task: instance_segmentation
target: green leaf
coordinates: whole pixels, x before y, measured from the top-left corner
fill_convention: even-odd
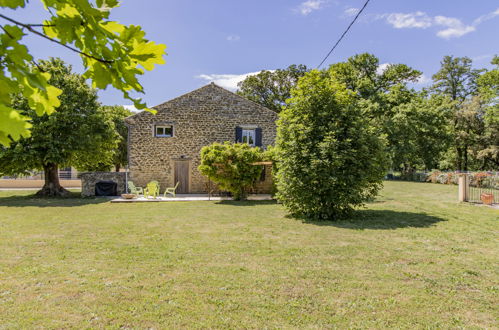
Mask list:
[[[134,41],[134,47],[130,54],[133,58],[137,59],[138,63],[143,66],[147,70],[151,70],[154,68],[154,64],[164,64],[165,62],[163,55],[165,53],[166,45],[161,44],[157,44],[152,41],[148,42],[142,42]]]
[[[24,8],[26,4],[26,0],[0,0],[0,7],[6,7],[14,9],[19,7],[23,7]]]
[[[11,141],[9,137],[17,141],[21,137],[28,137],[30,134],[29,128],[33,126],[28,122],[29,118],[21,115],[18,111],[10,107],[0,104],[0,144],[8,146]]]
[[[93,86],[103,89],[110,85],[123,92],[124,97],[131,100],[140,108],[148,107],[139,99],[135,99],[130,96],[131,92],[143,93],[143,88],[138,79],[147,70],[153,69],[155,64],[164,64],[165,46],[145,39],[145,33],[140,26],[126,26],[114,21],[108,20],[110,9],[119,6],[119,0],[42,0],[45,9],[55,14],[49,19],[44,21],[43,31],[45,35],[56,40],[65,45],[69,45],[86,54],[80,54],[85,70],[84,76],[91,79]],[[6,80],[0,76],[0,103],[7,107],[11,106],[9,94],[21,92],[30,107],[38,115],[53,113],[60,103],[56,97],[61,94],[59,89],[49,86],[47,81],[49,78],[29,68],[33,59],[28,49],[21,41],[25,34],[18,26],[4,25],[5,33],[0,33],[0,52],[5,75],[10,75]],[[24,7],[27,1],[23,0],[0,0],[0,7],[18,8]],[[4,136],[9,135],[2,131]]]

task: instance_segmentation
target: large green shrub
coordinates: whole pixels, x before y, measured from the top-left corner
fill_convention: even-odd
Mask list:
[[[260,177],[262,169],[261,166],[256,166],[251,164],[262,159],[262,152],[260,148],[251,147],[247,144],[226,142],[223,144],[217,143],[201,148],[201,163],[198,168],[200,172],[214,182],[218,184],[221,189],[231,192],[235,200],[245,199],[247,189]]]
[[[303,77],[299,82],[285,110],[280,114],[277,139],[278,166],[277,177],[278,197],[292,214],[312,219],[336,219],[347,216],[354,208],[374,197],[382,186],[382,180],[386,172],[387,158],[383,141],[366,117],[353,95],[328,72],[314,70]]]

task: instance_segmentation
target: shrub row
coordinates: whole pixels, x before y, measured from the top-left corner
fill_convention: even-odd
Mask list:
[[[444,172],[437,170],[428,173],[420,172],[415,172],[402,174],[399,176],[388,175],[387,178],[391,179],[407,181],[424,182],[428,182],[442,184],[458,184],[459,173],[453,172]],[[499,189],[499,174],[495,174],[490,172],[474,172],[468,174],[470,178],[470,185],[475,187]]]

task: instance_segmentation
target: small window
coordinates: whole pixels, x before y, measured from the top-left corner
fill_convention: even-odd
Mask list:
[[[173,137],[173,125],[156,125],[155,128],[155,136],[158,137]]]
[[[242,142],[245,143],[249,144],[251,146],[255,146],[255,129],[242,129]]]

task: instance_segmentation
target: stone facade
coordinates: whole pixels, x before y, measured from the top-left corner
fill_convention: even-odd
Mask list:
[[[214,142],[236,142],[236,127],[253,128],[261,131],[261,143],[263,148],[274,144],[276,135],[276,127],[277,113],[239,96],[212,83],[189,93],[154,107],[158,111],[155,115],[145,111],[127,118],[126,122],[129,129],[129,162],[130,180],[134,181],[135,185],[144,187],[147,183],[153,180],[159,181],[162,192],[166,187],[173,187],[180,168],[184,168],[188,176],[186,183],[187,187],[181,189],[186,193],[204,193],[208,191],[208,180],[197,169],[200,163],[200,152],[201,148]],[[173,137],[156,137],[154,128],[159,125],[173,125]],[[272,184],[272,179],[268,168],[266,169],[265,182],[257,183],[257,192],[262,193],[268,193]]]
[[[100,181],[113,181],[117,183],[117,190],[118,196],[126,192],[126,172],[85,172],[79,174],[81,181],[82,191],[81,193],[83,197],[95,196],[95,184]]]

